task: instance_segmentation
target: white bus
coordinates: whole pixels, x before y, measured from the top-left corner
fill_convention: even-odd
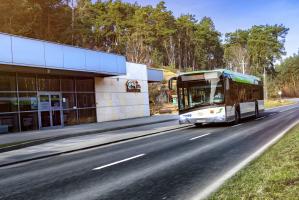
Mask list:
[[[179,121],[182,124],[189,123],[198,126],[206,123],[229,122],[239,123],[240,119],[252,116],[258,117],[259,113],[264,110],[263,89],[263,85],[261,79],[257,77],[243,74],[223,69],[218,70],[200,71],[182,74],[177,77],[174,77],[169,80],[169,86],[172,90],[176,79],[176,87],[178,99],[178,106],[180,118]]]

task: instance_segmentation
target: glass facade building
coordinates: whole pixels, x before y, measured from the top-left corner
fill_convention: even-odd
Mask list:
[[[0,133],[25,131],[34,130],[45,129],[53,127],[61,127],[71,125],[96,122],[96,110],[94,77],[81,77],[63,76],[26,73],[4,72],[0,71]]]

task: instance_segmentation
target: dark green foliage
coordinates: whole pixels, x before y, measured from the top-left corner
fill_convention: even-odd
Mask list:
[[[247,30],[238,30],[235,32],[226,34],[226,40],[224,57],[226,62],[227,66],[234,65],[240,70],[243,60],[246,66],[245,72],[253,74],[260,76],[263,72],[264,68],[267,70],[268,74],[273,74],[274,70],[274,63],[282,57],[285,53],[284,44],[286,35],[289,29],[281,25],[262,25],[258,26],[254,26]]]
[[[173,68],[178,68],[183,71],[188,68],[197,69],[209,68],[210,69],[221,66],[223,50],[220,41],[221,34],[216,30],[211,19],[206,17],[199,22],[191,15],[183,15],[177,19],[173,16],[172,12],[167,9],[163,0],[155,6],[141,6],[136,3],[135,4],[125,3],[119,0],[99,1],[81,0],[0,0],[0,31],[3,32],[68,44],[125,55],[129,61],[147,64],[151,66],[170,66]]]
[[[62,43],[70,44],[87,48],[126,55],[128,61],[146,64],[153,67],[169,66],[180,71],[222,68],[227,65],[232,67],[239,72],[242,67],[240,63],[246,63],[246,72],[258,75],[262,74],[264,67],[271,73],[273,69],[273,63],[284,54],[284,39],[288,30],[282,25],[266,26],[255,26],[247,30],[239,30],[235,32],[226,34],[225,45],[221,44],[221,33],[217,31],[211,18],[205,17],[198,21],[194,15],[186,14],[176,18],[167,8],[163,0],[155,6],[142,6],[136,3],[126,3],[119,0],[97,1],[85,0],[0,0],[0,32],[4,32],[14,34]]]

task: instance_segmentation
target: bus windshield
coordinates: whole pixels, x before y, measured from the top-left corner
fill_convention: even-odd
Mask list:
[[[188,109],[198,107],[212,105],[216,104],[220,104],[224,102],[224,96],[223,81],[217,78],[217,79],[200,80],[192,81],[187,81],[181,82],[180,86],[179,87],[179,92],[180,110]]]

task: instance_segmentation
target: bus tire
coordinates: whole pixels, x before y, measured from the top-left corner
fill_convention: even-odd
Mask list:
[[[200,123],[195,123],[194,125],[198,128],[202,127],[202,124]]]
[[[240,113],[238,109],[236,109],[235,112],[235,117],[234,124],[238,124],[240,121]]]

